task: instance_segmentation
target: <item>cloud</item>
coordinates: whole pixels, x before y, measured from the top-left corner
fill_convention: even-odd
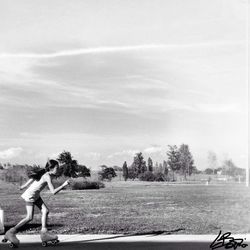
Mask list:
[[[79,49],[65,50],[60,51],[52,53],[27,53],[11,54],[5,53],[7,54],[0,54],[0,57],[4,58],[7,57],[14,57],[19,58],[17,57],[26,58],[52,58],[68,56],[73,56],[87,54],[108,53],[117,52],[130,51],[137,50],[154,49],[158,49],[165,48],[170,46],[160,44],[159,45],[151,44],[152,45],[147,45],[127,46],[107,47],[86,48]]]
[[[126,156],[133,156],[137,153],[141,151],[137,150],[124,150],[122,151],[116,152],[107,156],[108,159],[111,159],[115,157]]]
[[[196,98],[212,98],[209,95],[205,96],[206,91],[201,92],[200,87],[194,90],[189,90],[190,84],[199,74],[195,71],[195,75],[191,77],[192,69],[188,70],[190,75],[185,75],[187,64],[186,59],[190,59],[191,55],[182,53],[182,48],[196,48],[208,46],[234,45],[242,41],[221,41],[213,42],[186,44],[149,44],[130,46],[99,47],[65,50],[50,53],[0,54],[0,85],[4,88],[0,100],[1,105],[29,107],[58,107],[93,108],[101,110],[114,110],[124,113],[142,114],[149,113],[157,114],[177,110],[212,113],[213,107],[202,105],[194,105],[200,100]],[[152,50],[165,49],[169,48],[181,49],[176,53],[172,54],[171,50],[167,50],[167,55],[150,54]],[[118,52],[131,52],[146,50],[139,54],[127,53],[122,54]],[[178,86],[185,76],[185,86]],[[215,112],[227,112],[223,107]]]
[[[145,148],[144,151],[146,153],[150,153],[148,154],[152,153],[155,153],[162,152],[162,147],[160,146],[153,146],[151,147]]]
[[[104,46],[100,47],[88,48],[75,49],[69,50],[64,50],[56,52],[50,53],[18,53],[14,54],[8,53],[4,53],[0,54],[0,58],[42,58],[52,58],[70,56],[80,55],[87,54],[93,54],[108,53],[119,52],[136,51],[141,50],[168,49],[191,48],[195,47],[218,46],[233,45],[242,44],[246,42],[239,40],[235,41],[227,41],[205,42],[201,43],[179,44],[144,44],[140,45],[122,46],[110,46],[106,47]]]
[[[235,103],[212,103],[202,104],[202,103],[197,105],[197,111],[198,111],[206,113],[236,113],[234,112],[238,113],[242,112],[242,109],[241,109],[239,104]]]
[[[23,150],[21,147],[14,147],[1,151],[0,152],[0,158],[3,159],[11,159],[16,157],[20,155]]]
[[[53,153],[49,154],[48,158],[51,159],[57,159],[61,152],[58,151],[58,152]]]
[[[84,153],[84,157],[89,158],[93,160],[99,160],[101,158],[101,154],[97,152],[90,152],[85,154]]]

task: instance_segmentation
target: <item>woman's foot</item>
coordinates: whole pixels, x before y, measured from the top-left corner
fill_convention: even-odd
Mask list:
[[[48,232],[48,230],[41,230],[41,232],[40,236],[42,241],[45,242],[49,241],[58,240],[58,236],[54,234]]]
[[[17,231],[14,227],[10,229],[6,232],[6,233],[4,237],[5,239],[9,241],[15,245],[19,245],[20,242],[16,236]]]

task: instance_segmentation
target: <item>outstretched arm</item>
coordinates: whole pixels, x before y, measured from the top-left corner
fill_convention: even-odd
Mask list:
[[[24,189],[25,188],[31,184],[34,180],[35,179],[29,179],[26,183],[21,186],[20,185],[20,190]]]
[[[69,181],[68,180],[66,181],[60,186],[56,188],[55,189],[52,183],[51,178],[48,174],[46,177],[46,180],[48,184],[49,190],[50,188],[51,193],[55,195],[56,194],[66,186],[69,185]]]

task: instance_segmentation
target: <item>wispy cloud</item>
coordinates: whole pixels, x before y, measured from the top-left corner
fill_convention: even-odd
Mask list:
[[[154,153],[158,153],[163,151],[161,150],[163,150],[161,146],[152,146],[147,148],[146,149],[145,147],[144,152],[149,154]]]
[[[192,48],[196,47],[219,46],[243,44],[245,43],[245,41],[237,40],[235,41],[215,41],[199,43],[181,44],[144,44],[140,45],[122,46],[107,46],[88,48],[66,50],[50,53],[4,53],[0,54],[0,58],[12,57],[19,58],[17,57],[24,58],[52,58],[70,56],[80,55],[87,54],[108,53],[119,52],[136,51],[141,50],[146,50],[169,49]]]
[[[158,145],[153,145],[151,146],[146,148],[142,150],[136,150],[132,149],[120,151],[109,155],[108,158],[109,159],[111,159],[115,157],[128,156],[135,156],[135,154],[141,152],[147,154],[162,154],[164,150],[163,150],[162,146]]]
[[[108,159],[111,159],[115,157],[126,156],[133,156],[137,153],[141,151],[137,150],[134,150],[130,149],[129,150],[125,150],[117,152],[114,153],[107,156]]]
[[[201,103],[196,105],[196,110],[201,112],[208,113],[236,113],[234,112],[238,113],[242,112],[242,109],[238,103]]]
[[[61,152],[57,151],[59,152],[55,152],[48,155],[48,159],[57,159]]]
[[[90,153],[85,153],[84,156],[84,158],[88,158],[92,160],[99,160],[101,158],[101,154],[98,152],[88,152]]]
[[[20,155],[23,150],[23,148],[19,147],[14,147],[1,151],[0,152],[0,159],[11,159],[16,157]]]

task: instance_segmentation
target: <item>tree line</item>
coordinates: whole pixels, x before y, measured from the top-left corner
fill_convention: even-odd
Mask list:
[[[168,145],[168,149],[166,153],[166,159],[161,163],[155,162],[155,164],[150,156],[146,161],[141,151],[135,154],[132,164],[129,167],[126,161],[123,164],[122,168],[118,166],[110,167],[101,164],[98,174],[99,180],[110,180],[117,176],[117,172],[121,173],[125,181],[129,179],[133,180],[138,179],[144,181],[175,181],[175,176],[177,173],[185,179],[195,173],[202,173],[195,167],[193,157],[187,144],[181,144],[179,147],[175,145]],[[90,168],[88,168],[84,165],[80,164],[72,157],[71,153],[66,150],[59,154],[57,159],[60,163],[60,168],[59,175],[73,178],[80,177],[90,177],[91,173]],[[244,175],[245,169],[237,168],[231,159],[224,161],[222,167],[216,168],[217,164],[217,158],[215,153],[209,152],[208,158],[209,166],[204,172],[206,174],[216,174],[220,172],[222,175],[235,176]],[[17,181],[20,179],[25,179],[25,171],[29,171],[30,168],[40,168],[40,166],[16,165],[12,168],[11,164],[7,164],[8,171],[1,175],[1,179],[5,179],[7,181]],[[0,169],[5,169],[1,164],[0,165]]]
[[[149,157],[146,163],[144,159],[142,152],[137,153],[134,157],[133,162],[130,167],[125,160],[122,168],[124,180],[133,179],[131,180],[137,179],[145,181],[166,181],[175,180],[175,172],[183,175],[185,179],[192,174],[198,172],[194,164],[194,160],[192,155],[187,144],[183,144],[178,147],[175,145],[169,145],[166,153],[167,159],[162,162],[164,163],[157,164],[159,163],[153,164],[153,160]],[[170,180],[170,174],[169,176],[170,170],[172,173],[172,177]]]
[[[232,160],[233,159],[225,159],[220,167],[216,167],[216,165],[212,167],[209,167],[205,169],[204,173],[210,175],[219,175],[217,174],[229,176],[231,177],[244,176],[246,170],[238,167],[235,164]]]
[[[134,155],[133,163],[129,167],[126,162],[124,162],[123,167],[119,170],[122,170],[124,179],[135,179],[153,181],[166,181],[175,180],[174,174],[177,173],[183,174],[184,178],[190,175],[196,171],[196,167],[194,165],[194,161],[188,145],[183,144],[178,147],[175,145],[169,145],[166,153],[167,159],[162,162],[158,164],[157,162],[154,164],[152,159],[149,157],[146,162],[141,151]],[[77,160],[73,159],[71,153],[67,151],[62,151],[64,152],[60,153],[57,159],[60,163],[60,168],[59,175],[73,178],[80,177],[91,177],[91,170],[84,165],[79,164]],[[101,169],[98,174],[100,180],[110,180],[117,175],[115,170],[119,169],[119,166],[115,169],[102,164]],[[16,166],[13,170],[15,169],[15,171],[18,169],[27,171],[31,168],[40,168],[40,166],[27,166],[29,165],[21,166],[20,164],[20,168]],[[5,176],[9,176],[6,178],[11,178],[13,174],[10,167],[9,173]],[[171,178],[169,172],[173,172]]]

